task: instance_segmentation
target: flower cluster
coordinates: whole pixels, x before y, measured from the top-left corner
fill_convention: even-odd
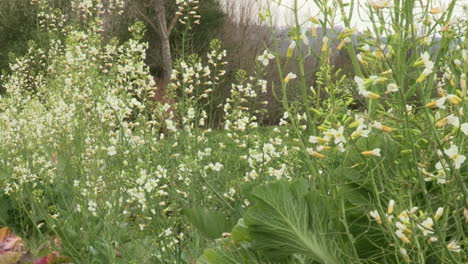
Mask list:
[[[386,211],[384,219],[377,210],[370,211],[371,218],[384,228],[389,229],[396,235],[402,256],[407,263],[412,262],[409,251],[411,247],[411,244],[418,243],[417,240],[425,240],[425,243],[430,244],[445,243],[445,241],[438,241],[441,237],[441,230],[436,230],[441,227],[436,225],[438,221],[445,217],[444,214],[445,210],[444,207],[439,207],[431,218],[428,213],[421,210],[417,207],[402,210],[397,214],[394,209],[395,205],[395,200],[390,200]],[[461,252],[461,247],[457,241],[453,240],[445,244],[448,250],[455,252]]]
[[[181,24],[185,24],[190,21],[192,21],[191,18],[194,18],[193,23],[196,24],[200,24],[200,20],[201,16],[197,13],[197,11],[199,7],[199,1],[193,0],[177,0],[176,3],[178,7],[178,11],[176,13],[177,16],[180,17],[178,20]]]

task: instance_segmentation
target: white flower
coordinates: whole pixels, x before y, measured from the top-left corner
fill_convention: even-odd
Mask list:
[[[390,200],[389,203],[387,211],[388,214],[392,214],[394,210],[395,201],[394,200]]]
[[[188,117],[189,119],[193,119],[195,116],[195,109],[192,107],[190,107],[187,112]]]
[[[452,144],[450,148],[445,150],[444,152],[449,158],[453,160],[455,168],[458,169],[459,169],[466,159],[466,157],[465,156],[458,153],[458,148],[457,146]]]
[[[449,124],[455,127],[459,127],[459,118],[456,116],[452,114],[446,117],[448,122],[448,124]]]
[[[96,210],[97,204],[93,201],[88,201],[88,211],[89,211],[94,215],[96,215]]]
[[[435,108],[444,109],[446,108],[444,104],[447,99],[445,96],[433,101],[432,101],[427,104],[426,103],[426,107],[431,108]]]
[[[432,218],[428,217],[427,219],[420,224],[418,226],[419,229],[422,230],[424,236],[431,235],[429,234],[434,234],[433,228],[432,228],[434,223],[433,222]]]
[[[381,155],[381,149],[379,148],[378,148],[368,151],[361,152],[362,155],[365,156],[375,156],[380,157]]]
[[[365,137],[367,138],[371,130],[364,128],[368,128],[364,125],[359,125],[355,131],[351,134],[351,136],[353,139],[357,137]]]
[[[284,80],[285,83],[288,83],[290,80],[298,78],[297,77],[297,75],[291,72],[289,73],[288,73]]]
[[[361,78],[357,76],[356,75],[354,79],[358,87],[358,93],[362,96],[366,98],[373,99],[378,99],[380,96],[377,94],[366,90],[366,85],[364,79]],[[375,76],[376,81],[377,80],[377,76]],[[368,79],[372,79],[372,76],[371,78]]]
[[[367,0],[367,3],[372,7],[378,9],[390,7],[393,7],[393,3],[392,0]]]
[[[111,156],[117,155],[116,154],[117,152],[116,151],[115,146],[111,146],[107,148],[108,155]]]
[[[468,123],[465,123],[461,124],[460,128],[463,133],[468,136]]]
[[[435,217],[434,215],[435,221],[437,221],[442,217],[444,210],[444,208],[443,207],[439,207],[436,212]]]
[[[388,93],[397,92],[399,89],[398,85],[394,83],[391,83],[387,85],[387,88],[386,93]]]
[[[402,230],[398,229],[395,233],[397,236],[399,238],[406,244],[410,243],[410,241],[408,237],[404,234]]]
[[[381,123],[377,121],[373,121],[375,122],[371,125],[375,128],[382,131],[389,133],[393,131],[394,130],[390,127],[386,126]]]
[[[434,64],[435,63],[430,60],[430,54],[427,52],[423,52],[425,53],[421,54],[421,58],[419,62],[416,63],[416,65],[423,63],[425,67],[424,71],[423,72],[416,81],[417,82],[419,83],[423,81],[427,76],[433,72]]]
[[[408,105],[408,103],[405,107],[407,112],[410,113],[412,112],[413,108],[413,106],[412,105]]]
[[[425,53],[421,54],[421,60],[424,64],[424,66],[428,69],[432,70],[434,66],[434,64],[430,59],[430,54],[427,52],[423,52]]]
[[[345,148],[343,143],[341,143],[337,145],[337,147],[338,151],[343,152],[347,151],[346,150],[346,148]]]
[[[405,223],[409,222],[409,214],[412,214],[410,213],[406,210],[402,211],[398,216],[398,219],[403,222]]]
[[[335,138],[335,144],[346,143],[346,139],[345,139],[343,134],[344,130],[344,127],[342,126],[337,129],[339,130],[332,129],[331,132],[332,133],[334,138]]]
[[[447,247],[450,251],[459,252],[461,251],[461,248],[458,242],[454,241],[450,242],[447,246]]]
[[[321,159],[325,157],[326,156],[316,151],[312,148],[307,148],[306,150],[308,154],[318,158]]]
[[[378,224],[382,224],[382,221],[380,216],[377,210],[373,210],[375,211],[370,211],[370,216],[376,220]]]
[[[361,91],[361,90],[365,91],[366,90],[364,80],[361,78],[357,76],[356,75],[354,79],[358,86],[358,90]]]
[[[373,99],[378,99],[381,97],[377,94],[369,91],[363,90],[361,90],[360,89],[359,94],[366,98]]]
[[[408,234],[411,234],[412,232],[408,227],[408,226],[398,221],[395,224],[395,225],[398,229],[399,230],[404,232]]]
[[[442,161],[441,163],[440,161],[436,163],[435,167],[437,171],[437,175],[435,176],[434,176],[439,184],[445,184],[446,182],[446,171],[450,171],[450,170],[447,165],[442,165]]]
[[[216,164],[211,163],[207,165],[209,166],[206,166],[206,169],[208,169],[208,168],[214,171],[218,171],[216,172],[222,171],[220,170],[224,167],[223,164],[222,164],[218,162],[214,163]]]
[[[314,136],[310,136],[309,138],[309,142],[315,144],[324,144],[328,142],[329,140],[329,138],[327,139]]]
[[[408,263],[411,262],[410,256],[409,258],[407,251],[405,250],[407,249],[401,248],[400,248],[400,253],[405,261],[406,262]]]
[[[266,50],[265,50],[263,54],[259,56],[258,56],[257,60],[261,62],[262,62],[263,65],[266,66],[269,64],[269,60],[274,59],[275,57],[274,55],[270,53]]]

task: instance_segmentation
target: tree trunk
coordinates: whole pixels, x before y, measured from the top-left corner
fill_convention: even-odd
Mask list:
[[[164,0],[155,0],[155,7],[157,23],[157,26],[160,34],[161,40],[162,57],[163,63],[163,74],[162,78],[164,82],[169,85],[172,72],[172,62],[170,42],[169,38],[170,34],[167,26],[166,15],[166,10],[164,4]]]

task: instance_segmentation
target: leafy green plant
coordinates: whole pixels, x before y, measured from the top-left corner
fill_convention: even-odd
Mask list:
[[[309,192],[307,181],[300,180],[292,182],[280,181],[260,186],[255,189],[252,194],[255,200],[254,206],[248,209],[244,217],[232,230],[231,238],[224,240],[226,251],[207,250],[202,258],[209,263],[215,263],[222,260],[227,262],[228,254],[239,254],[244,261],[249,257],[256,256],[253,252],[257,252],[262,256],[275,262],[291,261],[295,258],[322,263],[340,263],[337,258],[336,245],[333,240],[333,235],[329,233],[328,228],[329,221],[324,204],[326,200],[319,196]]]

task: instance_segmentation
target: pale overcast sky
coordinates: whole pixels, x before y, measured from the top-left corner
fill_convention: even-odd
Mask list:
[[[293,17],[291,12],[288,8],[284,6],[292,7],[294,3],[294,0],[282,0],[282,4],[283,6],[277,7],[276,17],[279,25],[290,25],[293,21]],[[355,0],[355,3],[359,3],[362,8],[358,9],[356,7],[353,16],[352,26],[356,27],[361,30],[369,26],[369,23],[365,21],[368,20],[366,14],[366,8],[363,8],[366,6],[367,0]],[[300,17],[305,21],[311,16],[318,16],[319,14],[317,7],[312,0],[298,0],[300,7]],[[468,5],[468,0],[458,0],[459,7],[455,9],[455,15],[459,16],[464,15],[462,11],[461,5]],[[431,0],[432,6],[440,6],[447,5],[452,0]],[[258,1],[263,3],[268,0],[251,0],[253,3]],[[422,0],[422,2],[427,3],[429,0]],[[273,1],[270,0],[273,6],[278,6],[272,3]]]

